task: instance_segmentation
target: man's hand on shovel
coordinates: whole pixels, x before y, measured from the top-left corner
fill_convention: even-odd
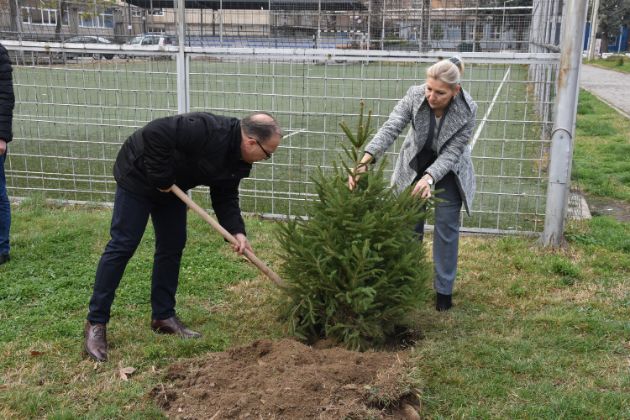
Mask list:
[[[231,242],[231,246],[234,252],[238,253],[239,255],[243,255],[247,250],[253,254],[253,250],[250,243],[245,235],[241,233],[238,233],[233,236],[237,243]],[[173,191],[173,186],[163,189],[158,189],[162,192],[167,193]]]
[[[262,272],[273,281],[277,285],[281,287],[285,285],[283,280],[272,270],[263,263],[254,253],[245,235],[241,233],[233,235],[226,230],[204,210],[198,205],[176,185],[173,185],[163,192],[172,192],[178,197],[190,208],[222,235],[227,241],[231,243],[233,249],[240,254],[244,255],[250,261]]]
[[[238,233],[234,235],[234,237],[238,242],[238,244],[232,244],[232,249],[240,255],[243,255],[244,251],[246,250],[253,253],[253,250],[247,238],[244,234],[240,233]]]

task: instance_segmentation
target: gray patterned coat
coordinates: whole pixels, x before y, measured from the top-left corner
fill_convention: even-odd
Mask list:
[[[378,160],[386,151],[411,121],[411,127],[402,145],[391,180],[392,185],[398,193],[410,185],[418,175],[416,168],[409,165],[422,149],[426,141],[430,123],[430,109],[425,97],[425,85],[410,87],[406,94],[397,104],[387,120],[364,150]],[[469,94],[463,90],[455,97],[445,117],[437,142],[438,157],[426,171],[437,183],[450,171],[455,174],[463,204],[469,214],[476,186],[469,142],[472,137],[475,124],[477,106]]]

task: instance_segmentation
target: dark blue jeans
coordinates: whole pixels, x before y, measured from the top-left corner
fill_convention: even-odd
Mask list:
[[[433,240],[434,286],[435,292],[451,296],[457,272],[460,214],[462,202],[458,186],[454,174],[450,171],[443,179],[436,183],[435,190],[443,190],[435,195],[443,201],[435,205],[435,220]],[[424,219],[416,225],[415,230],[422,242],[424,232]]]
[[[11,220],[11,210],[6,188],[6,180],[4,166],[7,154],[5,153],[4,155],[0,155],[0,255],[9,255],[10,250],[9,241],[9,236]]]
[[[174,195],[167,196],[156,199],[132,193],[117,186],[110,232],[111,238],[106,247],[97,268],[93,294],[90,301],[87,319],[93,323],[108,323],[110,316],[110,311],[116,291],[128,262],[134,253],[145,231],[149,216],[151,216],[155,232],[155,250],[152,277],[151,300],[153,319],[165,319],[175,315],[175,296],[178,284],[179,269],[182,254],[186,241],[186,205]]]

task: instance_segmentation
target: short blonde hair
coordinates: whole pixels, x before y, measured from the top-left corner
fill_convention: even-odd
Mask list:
[[[457,65],[448,59],[444,59],[434,64],[427,69],[426,74],[427,78],[432,78],[447,84],[453,88],[460,84],[460,71]]]

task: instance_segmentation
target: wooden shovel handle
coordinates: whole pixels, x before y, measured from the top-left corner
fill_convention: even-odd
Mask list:
[[[239,243],[235,237],[225,229],[202,208],[198,205],[184,192],[178,187],[178,186],[174,185],[169,189],[190,208],[209,224],[233,245],[239,245]],[[279,286],[284,286],[284,281],[272,270],[252,252],[246,249],[243,253],[257,268]]]

